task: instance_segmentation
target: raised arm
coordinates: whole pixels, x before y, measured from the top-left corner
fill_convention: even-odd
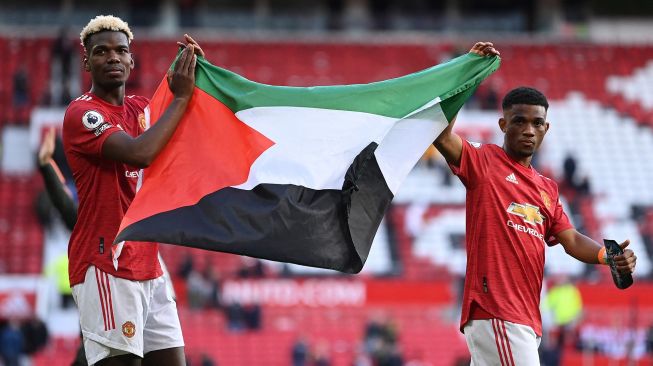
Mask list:
[[[433,143],[435,147],[443,156],[447,162],[455,166],[459,166],[462,152],[463,141],[460,136],[453,132],[453,127],[455,123],[455,117],[436,139]],[[482,56],[495,56],[500,54],[494,47],[492,43],[488,42],[477,42],[469,52]]]
[[[561,243],[567,253],[580,261],[591,264],[605,264],[605,260],[601,259],[599,253],[603,247],[598,243],[574,229],[568,229],[556,235],[556,239]],[[636,257],[633,251],[625,248],[629,245],[630,241],[626,240],[620,244],[624,252],[621,256],[615,257],[615,261],[618,271],[622,273],[632,273],[636,265]]]
[[[107,138],[102,147],[102,155],[107,158],[126,163],[139,168],[148,167],[172,136],[188,105],[193,93],[195,81],[195,70],[196,60],[194,43],[190,43],[183,51],[173,70],[168,72],[167,78],[170,89],[175,97],[164,113],[154,125],[139,136],[134,138],[122,131],[113,134]]]
[[[448,163],[459,167],[462,153],[462,139],[460,136],[453,132],[453,127],[456,119],[455,117],[436,139],[433,143],[435,147],[442,155]]]
[[[41,145],[38,153],[39,171],[43,177],[47,193],[53,205],[60,214],[66,226],[69,230],[73,229],[77,219],[77,206],[71,194],[67,189],[64,183],[64,179],[57,165],[52,158],[55,147],[55,129],[51,128],[47,132]]]

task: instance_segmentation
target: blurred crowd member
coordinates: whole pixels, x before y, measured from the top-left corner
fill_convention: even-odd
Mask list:
[[[393,321],[380,313],[374,313],[366,325],[364,336],[364,350],[371,360],[373,365],[378,366],[398,366],[403,365],[403,357],[398,347],[397,340],[397,328]]]
[[[291,356],[292,366],[331,366],[331,359],[329,349],[329,345],[324,339],[312,344],[305,335],[302,334],[296,339],[291,348]],[[362,366],[357,364],[354,366]]]
[[[225,306],[225,314],[227,318],[227,326],[229,331],[235,332],[239,332],[245,329],[245,317],[243,308],[241,304],[236,301],[232,301]]]
[[[52,59],[54,63],[59,65],[59,72],[54,74],[54,75],[58,76],[53,78],[53,80],[61,91],[57,100],[50,100],[51,104],[58,105],[66,105],[71,102],[72,98],[70,92],[70,83],[72,64],[74,52],[74,46],[72,41],[68,35],[68,31],[65,27],[60,29],[58,34],[52,45],[51,52]]]
[[[4,366],[20,366],[20,363],[25,351],[25,342],[23,334],[20,328],[20,322],[16,319],[13,318],[8,320],[5,324],[0,325],[0,358],[2,359]]]
[[[653,323],[651,324],[650,324],[646,332],[646,338],[645,342],[646,351],[649,355],[653,355]]]
[[[363,347],[359,349],[358,349],[354,358],[353,365],[351,366],[374,366],[372,362],[372,360],[369,354],[365,351],[364,347]]]
[[[262,308],[259,304],[254,303],[243,305],[237,301],[233,301],[228,304],[224,305],[224,309],[227,320],[227,325],[229,330],[235,332],[239,332],[247,330],[255,331],[261,329]]]
[[[13,75],[13,88],[12,92],[13,98],[13,109],[17,112],[13,122],[26,123],[26,118],[28,118],[28,110],[30,99],[29,93],[30,91],[29,81],[27,72],[24,66],[20,66]]]
[[[437,174],[441,177],[441,184],[447,187],[451,186],[452,180],[453,175],[439,152],[431,145],[425,152],[421,158],[417,166],[422,166],[426,168],[431,169]]]
[[[186,280],[187,298],[189,305],[192,309],[205,309],[209,308],[218,309],[222,307],[220,295],[220,283],[219,276],[212,263],[207,260],[202,272],[195,270],[192,257],[189,253],[180,266],[179,272],[181,277]]]
[[[206,354],[203,354],[201,355],[200,366],[217,366],[215,362],[210,356]]]
[[[184,257],[179,265],[177,272],[178,276],[182,278],[183,280],[187,280],[189,276],[194,270],[194,259],[191,253],[185,253]]]
[[[563,184],[570,186],[575,186],[576,181],[577,161],[573,154],[568,153],[563,162]]]
[[[316,345],[312,353],[313,353],[312,358],[313,358],[311,366],[331,366],[331,360],[329,352],[329,348],[328,344],[324,341],[319,341]]]
[[[68,257],[66,253],[62,253],[55,257],[46,267],[46,276],[54,282],[61,299],[61,306],[65,309],[74,307],[74,302],[69,282],[68,267]]]
[[[38,152],[38,159],[39,171],[44,181],[46,194],[48,199],[56,210],[60,215],[66,227],[72,231],[77,220],[77,204],[72,193],[68,188],[65,181],[65,177],[59,167],[59,165],[54,159],[56,148],[56,130],[50,127],[44,136]]]
[[[188,274],[186,281],[187,298],[190,309],[204,309],[208,303],[211,292],[210,283],[204,278],[200,272],[193,270]]]
[[[642,236],[642,240],[649,255],[649,257],[653,257],[653,207],[647,207],[643,213],[637,220],[639,230]],[[653,272],[649,273],[649,278],[653,278]]]
[[[454,121],[433,142],[467,189],[466,208],[467,213],[466,230],[467,269],[460,329],[464,334],[474,364],[497,364],[508,358],[514,364],[540,365],[538,350],[542,334],[539,306],[544,268],[545,243],[549,245],[561,243],[567,253],[580,261],[593,264],[607,264],[607,258],[604,247],[576,230],[571,224],[560,203],[557,186],[554,181],[539,174],[531,164],[534,154],[539,147],[549,127],[546,116],[549,105],[544,94],[532,88],[520,87],[507,92],[502,103],[503,114],[498,124],[504,135],[503,146],[467,142],[453,132]],[[631,249],[626,249],[624,254],[614,259],[621,273],[633,273],[637,259]],[[469,51],[480,56],[496,56],[500,53],[488,42],[479,42]],[[624,250],[629,243],[627,239],[621,246]]]
[[[23,333],[24,345],[24,353],[30,356],[43,349],[47,344],[49,340],[49,333],[46,325],[44,321],[35,316],[33,316],[21,323],[21,332]]]
[[[577,160],[573,154],[568,153],[563,162],[563,176],[562,183],[560,187],[561,194],[565,195],[569,202],[571,210],[575,212],[579,212],[581,200],[585,198],[591,194],[591,188],[589,178],[586,176],[581,177],[578,175]]]
[[[547,366],[556,366],[560,364],[563,352],[569,339],[574,333],[574,327],[582,315],[582,300],[580,292],[568,276],[563,274],[552,277],[552,286],[546,293],[544,300],[541,306],[543,314],[546,313],[551,320],[551,327],[543,339],[541,353],[542,362]]]
[[[490,83],[489,87],[485,88],[480,98],[479,103],[479,107],[482,109],[495,111],[499,106],[499,96],[495,86]]]
[[[304,336],[299,336],[295,341],[292,347],[291,352],[292,366],[309,366],[309,346],[308,339]]]
[[[0,365],[7,366],[22,366],[31,364],[31,357],[46,346],[49,339],[49,333],[45,323],[40,319],[34,315],[27,317],[10,315],[7,320],[0,321]]]
[[[562,274],[557,276],[553,279],[553,284],[546,295],[542,308],[551,313],[555,332],[557,335],[555,344],[562,346],[571,334],[572,328],[580,318],[582,314],[583,305],[581,295],[578,289],[567,275]]]
[[[218,273],[212,263],[207,261],[203,274],[204,277],[207,281],[209,290],[208,295],[207,303],[206,305],[210,308],[221,309],[221,289],[220,278]]]
[[[262,310],[260,305],[256,303],[246,304],[243,308],[244,314],[244,319],[245,325],[248,330],[261,330],[261,314]]]
[[[238,278],[262,278],[266,276],[266,272],[263,263],[260,259],[246,256],[241,256],[241,265],[238,271]]]

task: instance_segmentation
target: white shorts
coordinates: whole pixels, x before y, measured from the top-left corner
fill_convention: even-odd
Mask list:
[[[129,353],[142,357],[149,352],[157,350],[185,346],[175,303],[164,276],[144,281],[135,281],[114,277],[91,265],[87,270],[84,282],[73,286],[72,293],[80,314],[80,322],[85,350],[88,363],[92,365],[105,358]]]
[[[471,357],[471,366],[484,366],[488,365],[509,366],[529,366],[540,365],[538,351],[541,339],[531,327],[497,319],[488,319],[486,320],[470,320],[465,326],[463,330]]]

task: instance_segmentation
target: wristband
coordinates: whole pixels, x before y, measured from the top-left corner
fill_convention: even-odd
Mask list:
[[[606,248],[602,246],[598,253],[598,260],[600,264],[608,264],[607,261],[607,257]]]

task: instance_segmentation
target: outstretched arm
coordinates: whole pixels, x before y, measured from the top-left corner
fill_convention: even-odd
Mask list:
[[[134,138],[122,131],[114,133],[106,139],[102,147],[102,155],[107,158],[129,164],[139,168],[148,167],[172,136],[188,105],[194,91],[196,58],[195,53],[195,46],[191,43],[184,49],[173,70],[168,72],[168,82],[170,89],[175,97],[164,113],[154,125],[139,136]]]
[[[455,117],[436,139],[433,143],[437,150],[441,153],[448,163],[459,167],[462,151],[463,142],[461,137],[453,132],[453,127],[455,123]],[[488,42],[477,42],[469,52],[482,56],[497,56],[500,54],[494,47],[492,43]]]
[[[556,235],[556,239],[562,244],[566,252],[573,257],[583,262],[591,264],[605,264],[605,261],[599,259],[599,253],[603,246],[574,229],[568,229]],[[632,250],[625,248],[631,243],[628,239],[619,245],[624,251],[623,255],[615,257],[615,261],[618,271],[622,273],[632,273],[635,268],[637,258]]]
[[[55,129],[51,128],[46,134],[39,150],[38,158],[39,162],[39,170],[44,180],[47,193],[54,206],[60,214],[67,228],[72,231],[77,219],[77,206],[71,194],[66,188],[64,184],[64,179],[57,165],[52,158],[55,147]]]

